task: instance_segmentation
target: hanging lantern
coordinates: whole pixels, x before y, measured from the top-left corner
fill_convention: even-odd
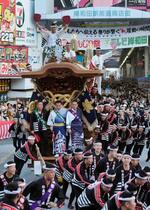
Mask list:
[[[41,14],[35,13],[33,16],[33,18],[35,22],[39,22],[41,19]]]
[[[70,16],[63,16],[62,19],[64,25],[69,25],[71,21],[71,20]]]

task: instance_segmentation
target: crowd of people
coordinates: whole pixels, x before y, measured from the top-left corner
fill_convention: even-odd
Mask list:
[[[80,100],[75,100],[71,102],[68,108],[63,107],[63,101],[56,101],[54,109],[39,94],[36,100],[36,108],[29,114],[29,102],[24,102],[17,100],[17,105],[5,104],[1,104],[1,120],[15,120],[9,130],[12,134],[13,142],[15,149],[14,160],[7,162],[4,166],[6,170],[0,177],[0,193],[2,209],[22,209],[26,210],[31,209],[48,209],[57,207],[61,208],[68,198],[68,209],[85,210],[95,209],[112,210],[116,209],[121,210],[131,210],[138,209],[145,210],[150,208],[150,166],[143,167],[139,162],[144,152],[144,159],[149,165],[150,155],[150,123],[149,100],[147,96],[141,90],[136,87],[130,87],[129,83],[126,83],[121,86],[117,87],[113,95],[98,95],[97,85],[93,87],[90,93],[90,97],[95,101],[94,107],[97,117],[97,124],[93,132],[87,132],[82,117],[82,111],[80,108]],[[34,180],[25,187],[25,180],[21,177],[22,169],[28,159],[35,160],[41,160],[41,156],[43,157],[53,155],[56,157],[56,163],[42,162],[43,170],[43,176],[38,180]],[[69,184],[71,188],[67,194]],[[69,198],[66,196],[70,193]],[[73,204],[75,199],[75,207]]]
[[[0,121],[14,121],[9,129],[13,142],[15,148],[14,159],[7,162],[4,166],[5,172],[0,175],[0,209],[5,210],[41,210],[55,208],[62,208],[68,199],[68,209],[85,210],[126,210],[150,210],[150,169],[149,165],[150,157],[150,102],[148,96],[136,86],[128,83],[124,83],[117,87],[114,87],[110,95],[103,95],[101,85],[102,77],[97,77],[94,81],[98,84],[86,90],[88,97],[84,102],[79,98],[71,101],[68,107],[64,107],[64,101],[58,100],[54,102],[53,107],[38,91],[34,91],[30,102],[25,102],[18,99],[14,105],[8,103],[0,104]],[[77,58],[75,51],[71,49],[71,45],[76,43],[76,39],[67,42],[65,48],[61,47],[60,39],[61,35],[66,31],[70,20],[66,20],[70,16],[66,16],[64,19],[64,25],[59,31],[55,22],[51,25],[50,30],[42,26],[35,20],[39,31],[42,35],[45,46],[43,50],[44,58],[44,63],[51,61],[59,62],[63,61],[76,62]],[[24,166],[29,159],[33,161],[40,160],[43,173],[39,179],[26,184],[22,174],[22,170]],[[85,66],[90,69],[97,69],[102,70],[106,59],[113,55],[113,51],[107,53],[102,56],[100,48],[96,48],[96,54],[91,56],[89,50],[86,55],[88,58]],[[86,125],[91,123],[90,116],[94,117],[94,123],[89,131]],[[55,157],[55,164],[45,160],[49,160],[52,155]],[[147,166],[143,167],[140,161],[141,159],[147,162]],[[31,101],[33,102],[34,108],[31,112]],[[30,64],[27,70],[31,70]],[[81,94],[83,96],[85,92]]]

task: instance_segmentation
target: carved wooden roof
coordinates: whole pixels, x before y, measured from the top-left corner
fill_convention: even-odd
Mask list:
[[[49,77],[61,79],[62,78],[71,77],[71,76],[83,78],[89,78],[102,75],[102,72],[99,70],[89,70],[85,68],[81,65],[76,63],[63,62],[59,63],[51,62],[53,63],[49,63],[42,67],[41,70],[37,71],[27,72],[20,73],[20,75],[24,78],[31,78],[38,79],[43,78],[48,76]]]

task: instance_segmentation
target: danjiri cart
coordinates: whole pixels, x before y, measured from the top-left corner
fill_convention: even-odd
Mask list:
[[[25,72],[21,73],[22,78],[31,78],[40,94],[46,98],[53,107],[56,100],[60,100],[64,102],[64,106],[67,107],[72,100],[77,99],[80,94],[81,94],[85,87],[88,88],[93,84],[93,81],[96,76],[101,76],[102,72],[99,70],[89,70],[82,66],[81,64],[68,62],[59,62],[61,63],[54,62],[50,62],[42,67],[39,71]],[[29,106],[30,112],[35,108],[35,102],[31,102]],[[43,157],[44,160],[49,160],[54,161],[54,157],[50,156],[52,157]]]

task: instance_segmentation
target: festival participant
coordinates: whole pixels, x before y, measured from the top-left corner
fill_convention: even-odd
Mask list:
[[[125,185],[125,190],[131,193],[135,196],[137,195],[138,191],[138,186],[137,186],[132,182],[127,182]]]
[[[64,154],[59,156],[56,161],[56,176],[59,184],[63,184],[63,176],[64,168],[67,163],[71,158],[72,160],[72,151],[70,150],[68,150],[64,152]]]
[[[45,156],[49,155],[48,152],[48,142],[47,127],[46,123],[45,116],[43,109],[43,103],[39,101],[37,105],[37,109],[34,110],[31,115],[30,122],[30,129],[32,134],[35,135],[39,136],[40,139],[38,143],[37,143],[40,149],[40,151],[43,156]]]
[[[74,174],[74,178],[72,180],[72,184],[73,188],[76,198],[76,210],[77,208],[77,199],[85,188],[90,184],[94,182],[92,179],[93,177],[92,171],[93,157],[92,153],[88,152],[84,154],[83,158],[84,158],[82,162],[79,163],[76,167]]]
[[[145,198],[143,206],[143,210],[149,210],[150,208],[150,187]]]
[[[85,141],[85,145],[84,152],[89,151],[93,148],[93,141],[94,141],[93,137],[89,137],[91,138],[86,138]]]
[[[145,185],[147,182],[148,177],[144,170],[140,170],[139,172],[135,173],[135,174],[132,180],[129,181],[129,183],[133,183],[137,188],[137,193],[135,194],[137,203],[137,206],[141,208],[143,207],[144,197],[145,192],[143,192],[147,189]]]
[[[64,153],[66,149],[66,121],[67,109],[63,107],[62,102],[60,101],[56,101],[55,104],[55,109],[51,111],[47,122],[47,125],[50,126],[50,129],[53,133],[53,139],[54,149],[53,153],[58,156],[60,154]]]
[[[105,170],[112,169],[116,169],[118,165],[118,161],[116,160],[117,152],[118,148],[112,145],[108,147],[108,153],[104,158],[99,161],[96,168],[94,173],[95,175],[95,177],[96,181],[100,173],[105,172],[107,171]]]
[[[147,140],[146,145],[146,146],[148,150],[146,162],[148,162],[150,159],[150,128],[148,125],[148,131],[146,135]],[[148,124],[149,126],[150,124],[150,123]],[[149,116],[149,118],[150,118],[150,117]]]
[[[93,156],[92,172],[93,176],[93,180],[95,180],[95,177],[94,172],[96,168],[96,167],[100,160],[104,158],[104,155],[102,151],[102,143],[97,140],[93,143],[93,148],[90,148],[92,149],[86,152],[92,152]]]
[[[0,198],[2,198],[4,194],[4,189],[6,185],[14,180],[16,171],[16,164],[12,161],[8,161],[4,166],[4,168],[7,170],[2,174],[0,176]]]
[[[59,30],[57,30],[57,26],[56,23],[52,23],[50,27],[50,31],[46,28],[42,27],[39,23],[36,23],[37,27],[39,28],[40,32],[45,40],[47,41],[46,46],[47,44],[46,52],[47,56],[45,62],[45,63],[47,62],[49,58],[53,58],[53,59],[57,57],[57,61],[58,59],[59,61],[59,56],[63,56],[62,55],[58,55],[58,57],[57,54],[58,52],[56,51],[60,51],[62,54],[62,50],[59,45],[61,35],[64,33],[68,26],[69,25],[66,25],[62,28]]]
[[[136,153],[140,155],[141,156],[143,150],[145,145],[146,139],[145,130],[145,126],[143,125],[139,125],[137,137],[135,141],[135,144],[133,148],[133,153]]]
[[[109,124],[113,125],[111,124],[117,124],[117,116],[115,112],[116,112],[115,107],[113,106],[111,106],[109,111],[108,114],[107,121],[108,119]]]
[[[137,154],[133,154],[131,158],[131,163],[132,171],[133,169],[136,173],[137,172],[141,170],[140,160],[140,156]]]
[[[15,152],[14,157],[14,161],[16,165],[16,173],[18,176],[22,173],[21,172],[24,165],[27,161],[29,159],[34,160],[32,161],[37,160],[37,155],[33,155],[33,151],[34,153],[36,152],[36,148],[34,144],[35,144],[35,137],[31,135],[31,136],[28,137],[26,142],[20,149]]]
[[[132,169],[130,165],[131,160],[131,156],[127,153],[124,153],[122,159],[122,165],[118,166],[118,168],[116,170],[116,177],[114,181],[112,191],[111,189],[111,194],[116,193],[118,192],[126,190],[125,189],[125,184],[134,177],[134,171],[132,171]]]
[[[79,148],[83,149],[83,142],[84,138],[83,129],[82,115],[81,111],[78,107],[78,105],[77,101],[73,101],[72,100],[71,105],[70,109],[67,111],[66,120],[66,125],[67,131],[69,134],[70,136],[70,138],[69,147],[70,145],[73,151],[77,148]]]
[[[112,56],[112,51],[109,52],[102,55],[101,54],[101,50],[100,48],[96,48],[96,53],[92,58],[91,62],[94,67],[100,69],[98,70],[103,70],[104,68],[104,61],[108,58]],[[101,87],[102,77],[97,77],[96,80],[97,80],[98,88],[98,92],[101,96],[102,92]]]
[[[127,111],[128,116],[128,120],[130,127],[133,125],[137,125],[138,123],[138,118],[136,116],[135,112],[133,110],[129,109],[128,113]]]
[[[79,197],[78,196],[77,203],[79,208],[77,209],[82,210],[94,210],[92,209],[100,210],[102,209],[106,201],[107,202],[109,198],[109,193],[113,184],[111,180],[109,179],[104,178],[100,181],[102,182],[97,182],[90,185],[85,189]]]
[[[109,123],[107,119],[108,114],[106,113],[101,113],[100,115],[101,119],[100,117],[99,122],[100,129],[99,127],[100,131],[99,136],[100,140],[102,143],[102,147],[104,152],[106,153],[109,143],[108,140],[109,142],[109,133],[108,135],[109,131]]]
[[[63,189],[64,195],[66,195],[67,189],[69,184],[71,184],[71,193],[69,197],[71,198],[69,198],[68,207],[69,209],[73,209],[72,203],[75,197],[74,191],[73,190],[71,181],[72,181],[76,166],[82,161],[83,155],[83,150],[79,149],[81,148],[76,148],[74,152],[74,154],[73,158],[68,161],[65,166],[63,176],[64,181],[63,182]]]
[[[71,50],[71,43],[69,42],[67,42],[65,48],[64,57],[65,61],[75,62],[76,60],[76,55],[75,51]]]
[[[116,174],[115,170],[111,169],[109,169],[105,172],[100,173],[98,178],[97,181],[102,181],[103,178],[105,178],[109,179],[113,182],[116,176]]]
[[[112,145],[118,145],[118,141],[119,137],[118,133],[117,126],[116,124],[113,124],[109,126],[110,130],[108,136],[109,134],[109,142],[108,140],[109,146]]]
[[[25,190],[26,183],[24,179],[19,177],[16,177],[14,180],[14,182],[17,182],[18,186],[21,190],[18,202],[17,203],[17,208],[20,210],[30,210],[30,207],[28,201],[24,196],[23,193],[24,188]]]
[[[0,203],[0,209],[5,210],[18,210],[17,204],[19,200],[20,196],[21,188],[19,187],[18,186],[17,182],[12,182],[8,184],[5,187],[4,192],[4,196]]]
[[[43,177],[37,180],[30,183],[25,189],[23,193],[26,198],[29,195],[30,210],[33,210],[37,208],[37,207],[42,208],[54,208],[58,207],[60,208],[64,203],[64,196],[62,191],[60,187],[55,181],[55,166],[49,163],[46,163],[43,167],[44,172]],[[56,200],[57,198],[57,202]]]
[[[124,152],[124,150],[126,146],[126,142],[131,136],[131,131],[128,127],[127,129],[127,125],[125,124],[121,124],[123,125],[119,125],[118,133],[119,135],[119,144],[118,142],[119,150],[123,152]]]
[[[132,193],[125,191],[124,192],[120,192],[111,197],[107,202],[102,209],[103,210],[135,210],[136,202],[135,203],[135,198]]]
[[[121,151],[119,149],[117,152],[117,157],[116,157],[118,161],[118,166],[122,164],[122,159],[123,155]]]
[[[143,186],[141,186],[138,192],[138,200],[142,203],[144,203],[145,200],[148,192],[150,189],[150,167],[146,166],[143,168],[143,172],[147,173],[144,175],[146,180],[146,174],[147,176],[147,180]]]
[[[130,125],[128,120],[128,116],[126,112],[124,112],[126,111],[121,109],[125,109],[126,105],[122,105],[121,107],[120,105],[120,110],[118,111],[117,118],[117,124],[120,125],[122,124],[123,125],[129,126]]]
[[[131,151],[134,145],[135,141],[135,140],[137,137],[138,129],[137,128],[137,124],[134,124],[130,125],[130,127],[131,134],[130,138],[127,139],[126,144],[126,152],[131,153]]]

